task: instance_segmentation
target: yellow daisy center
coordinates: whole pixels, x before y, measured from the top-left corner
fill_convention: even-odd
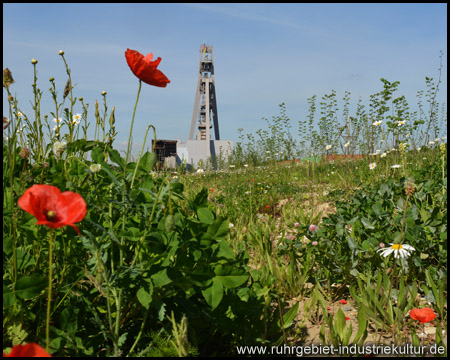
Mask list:
[[[394,250],[398,250],[402,249],[402,245],[400,244],[396,244],[392,245],[392,247]]]

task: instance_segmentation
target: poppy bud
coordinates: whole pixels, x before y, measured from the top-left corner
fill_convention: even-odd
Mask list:
[[[60,56],[63,56],[64,55],[64,51],[62,50],[60,50],[59,53]]]
[[[98,118],[99,116],[99,106],[97,101],[96,99],[95,108],[95,117]]]
[[[106,91],[102,91],[101,94],[103,96],[104,96],[108,93]]]
[[[110,117],[109,122],[109,123],[112,128],[115,123],[115,117],[114,115],[115,107],[113,106]]]
[[[54,80],[54,77],[50,77],[49,80],[51,82],[55,81]]]
[[[31,62],[33,65],[37,64],[38,61],[36,61],[38,60],[33,58],[31,61]]]

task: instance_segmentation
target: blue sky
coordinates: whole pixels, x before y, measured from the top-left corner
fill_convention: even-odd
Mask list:
[[[10,89],[19,98],[19,107],[31,115],[33,69],[31,58],[38,59],[38,85],[44,93],[41,106],[42,113],[50,115],[54,106],[49,91],[49,77],[54,77],[61,98],[67,78],[64,64],[57,51],[64,50],[75,85],[74,96],[83,97],[90,105],[88,119],[94,123],[94,100],[102,100],[101,91],[107,91],[107,102],[110,109],[115,106],[118,135],[115,145],[119,150],[125,149],[139,82],[128,67],[124,55],[126,48],[163,58],[159,68],[172,82],[164,89],[143,84],[133,132],[134,153],[140,150],[146,125],[154,124],[159,139],[188,138],[195,96],[200,46],[204,43],[214,46],[215,78],[221,139],[238,141],[238,127],[250,133],[266,126],[263,119],[279,115],[279,104],[284,102],[295,133],[298,121],[306,119],[308,112],[307,99],[316,94],[319,98],[335,89],[340,100],[347,89],[351,94],[351,104],[356,106],[359,96],[368,105],[370,95],[382,90],[381,78],[400,82],[398,94],[404,94],[413,109],[417,91],[426,89],[424,76],[438,77],[440,49],[444,51],[444,67],[439,97],[441,103],[447,99],[447,4],[441,4],[202,4],[167,4],[3,4],[3,67],[11,69],[15,82]],[[83,112],[78,104],[74,112]]]

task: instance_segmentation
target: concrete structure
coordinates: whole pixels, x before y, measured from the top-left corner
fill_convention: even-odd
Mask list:
[[[188,140],[184,143],[177,143],[177,161],[180,165],[182,161],[196,168],[199,166],[199,162],[202,161],[202,168],[208,162],[208,158],[211,158],[213,168],[217,168],[217,160],[220,159],[226,160],[232,153],[233,145],[232,141],[226,140],[212,140],[208,141],[202,140]],[[206,148],[209,143],[209,146],[206,150]]]
[[[213,166],[217,167],[217,158],[225,159],[232,153],[233,145],[232,141],[220,140],[217,104],[216,97],[214,77],[214,67],[213,46],[204,44],[200,48],[200,56],[198,78],[189,138],[186,142],[177,144],[177,152],[180,163],[183,160],[188,164],[197,168],[200,159],[204,165],[211,158]],[[214,139],[211,138],[211,129],[214,128]],[[197,125],[197,132],[195,132]]]

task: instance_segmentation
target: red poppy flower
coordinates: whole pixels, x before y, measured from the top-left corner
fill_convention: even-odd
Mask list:
[[[37,225],[45,225],[51,228],[58,228],[69,225],[73,227],[80,236],[80,230],[73,224],[80,221],[86,216],[87,208],[85,201],[81,195],[68,191],[61,193],[57,187],[50,185],[33,185],[31,188],[27,189],[18,202],[18,205],[24,210],[37,218]]]
[[[431,308],[424,308],[420,309],[416,308],[410,311],[410,315],[413,319],[418,321],[421,323],[427,323],[435,319],[436,318],[436,314],[434,312]]]
[[[339,303],[343,304],[347,304],[347,301],[343,299],[338,301],[340,302]]]
[[[44,348],[43,348],[39,345],[35,343],[28,343],[30,344],[22,345],[17,345],[13,347],[9,355],[8,355],[3,352],[3,357],[51,357],[51,355],[46,352]]]
[[[350,320],[350,317],[345,317],[346,322],[347,321]]]
[[[128,65],[134,74],[141,80],[146,83],[150,85],[161,87],[166,87],[170,81],[157,67],[161,61],[161,58],[159,57],[154,61],[152,61],[153,57],[153,53],[148,53],[145,57],[137,51],[129,49],[126,50],[125,55]]]

